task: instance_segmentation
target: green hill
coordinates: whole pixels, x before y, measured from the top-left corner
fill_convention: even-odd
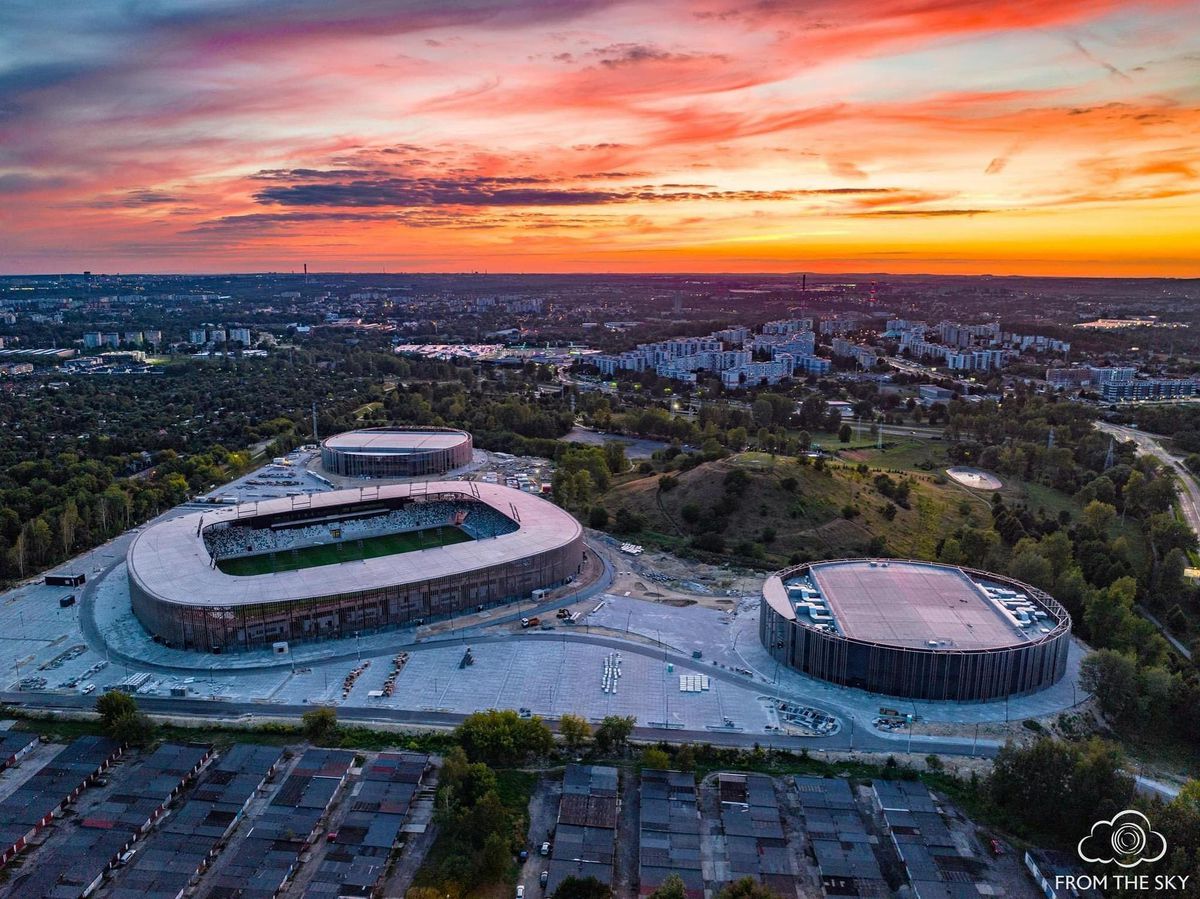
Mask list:
[[[765,567],[784,565],[794,558],[803,560],[875,553],[912,557],[933,557],[939,540],[967,522],[990,526],[989,502],[954,485],[938,483],[932,475],[892,472],[835,462],[818,465],[788,457],[775,457],[762,453],[745,453],[670,475],[643,477],[613,485],[601,500],[611,514],[623,509],[641,518],[641,531],[623,536],[671,549],[686,547],[728,556],[759,558]]]

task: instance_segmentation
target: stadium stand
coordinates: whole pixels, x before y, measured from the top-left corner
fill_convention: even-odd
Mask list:
[[[217,560],[299,549],[339,541],[351,541],[418,531],[444,526],[457,526],[473,539],[486,539],[517,531],[518,524],[484,503],[455,502],[440,500],[410,503],[386,513],[367,517],[350,517],[309,525],[282,527],[248,527],[226,522],[211,525],[203,531],[203,538],[210,555]]]

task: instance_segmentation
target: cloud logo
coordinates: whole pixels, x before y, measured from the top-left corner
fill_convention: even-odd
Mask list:
[[[1109,820],[1102,820],[1094,823],[1089,834],[1079,841],[1077,851],[1081,859],[1087,862],[1106,864],[1114,863],[1125,868],[1132,868],[1144,862],[1154,863],[1164,857],[1167,847],[1165,837],[1153,830],[1147,817],[1137,810],[1124,810]]]

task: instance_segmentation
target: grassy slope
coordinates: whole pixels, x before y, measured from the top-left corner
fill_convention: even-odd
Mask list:
[[[657,477],[640,478],[614,486],[603,499],[610,511],[625,507],[646,517],[648,536],[660,535],[665,546],[685,542],[692,532],[685,524],[680,510],[687,504],[697,505],[708,519],[708,511],[722,497],[725,475],[736,467],[751,473],[749,485],[740,495],[740,505],[723,535],[727,543],[757,538],[767,526],[775,530],[776,540],[767,546],[767,562],[783,563],[793,554],[815,558],[857,553],[876,533],[886,537],[889,552],[902,556],[932,557],[938,541],[966,521],[958,509],[966,494],[956,488],[935,483],[927,473],[912,473],[914,483],[909,509],[900,509],[892,522],[882,514],[889,501],[872,484],[876,471],[861,476],[852,465],[833,464],[821,471],[787,457],[774,457],[761,453],[743,453],[725,460],[707,463],[679,475],[679,487],[660,494]],[[973,500],[969,517],[981,526],[991,519],[987,505]],[[855,505],[861,513],[849,521],[842,516],[843,506]],[[786,491],[780,483],[790,476],[799,482],[795,492]]]

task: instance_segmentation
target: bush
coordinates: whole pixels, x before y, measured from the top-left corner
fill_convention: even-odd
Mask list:
[[[646,525],[642,516],[624,507],[617,511],[614,523],[614,529],[619,533],[627,534],[641,531]]]
[[[691,540],[691,545],[696,549],[707,552],[719,553],[723,553],[725,548],[724,540],[720,534],[711,532],[698,535]]]
[[[135,711],[121,715],[112,721],[106,728],[107,735],[119,743],[134,746],[145,746],[153,741],[155,729],[153,722],[143,713]]]
[[[670,758],[666,752],[662,749],[657,747],[649,747],[642,752],[641,761],[641,766],[646,769],[662,770],[670,767]]]
[[[314,742],[322,741],[327,739],[337,730],[337,713],[333,707],[322,706],[304,712],[301,718],[303,731],[307,739]]]
[[[595,506],[590,510],[589,517],[589,526],[594,529],[599,530],[604,529],[608,525],[610,518],[608,511],[603,506]]]

